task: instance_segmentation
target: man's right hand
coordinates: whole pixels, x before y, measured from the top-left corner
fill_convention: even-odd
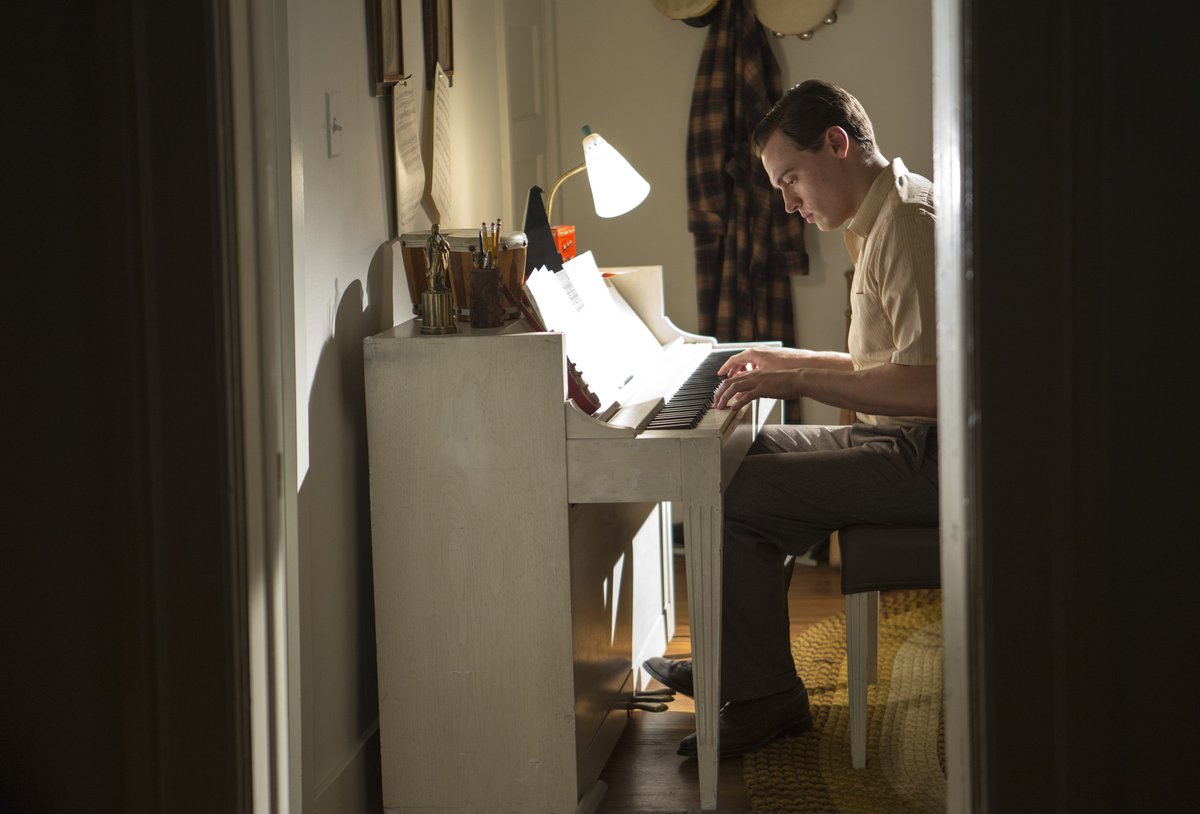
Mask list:
[[[804,366],[803,361],[803,352],[792,348],[763,346],[748,349],[728,358],[718,371],[717,375],[722,378],[737,375],[753,370],[789,370]]]

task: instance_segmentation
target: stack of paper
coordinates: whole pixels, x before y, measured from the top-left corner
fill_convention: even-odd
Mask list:
[[[544,268],[532,270],[525,283],[525,291],[547,330],[563,333],[567,357],[576,367],[589,388],[604,406],[622,402],[623,388],[635,380],[639,372],[659,364],[664,350],[647,327],[620,295],[603,277],[590,251],[565,262],[562,271],[551,272]]]

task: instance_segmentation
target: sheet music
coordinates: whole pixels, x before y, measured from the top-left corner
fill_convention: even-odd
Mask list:
[[[431,191],[431,197],[440,219],[446,221],[451,219],[452,213],[453,164],[450,151],[450,139],[449,81],[441,65],[436,64],[433,125],[433,149]]]
[[[396,235],[402,235],[414,229],[417,222],[417,216],[425,185],[425,172],[420,153],[417,110],[415,88],[417,81],[401,80],[392,86],[393,102],[394,154],[396,206]]]
[[[547,329],[563,333],[566,354],[603,406],[622,401],[622,389],[642,371],[659,363],[664,351],[651,332],[620,295],[603,277],[590,250],[568,261],[560,272],[550,272],[544,268],[533,270],[526,282],[526,290]]]

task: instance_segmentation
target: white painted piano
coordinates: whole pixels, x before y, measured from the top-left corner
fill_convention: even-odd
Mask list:
[[[682,505],[695,683],[701,807],[716,810],[721,571],[721,495],[763,423],[779,419],[779,404],[760,400],[734,412],[707,410],[693,429],[651,429],[650,422],[715,346],[711,339],[681,332],[663,314],[661,267],[606,269],[608,279],[666,349],[659,368],[639,374],[638,397],[601,421],[568,401],[562,334],[533,331],[522,319],[497,329],[473,329],[463,322],[455,335],[420,335],[416,320],[364,340],[384,811],[586,812],[595,810],[605,790],[599,775],[624,726],[640,660],[662,653],[673,628],[670,504]]]

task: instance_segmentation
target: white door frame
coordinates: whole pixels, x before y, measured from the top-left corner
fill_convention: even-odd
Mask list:
[[[978,537],[979,509],[976,458],[977,447],[973,369],[972,256],[966,238],[973,213],[967,187],[970,181],[968,117],[971,99],[965,97],[963,50],[968,31],[963,24],[963,11],[969,12],[970,0],[933,0],[933,124],[935,191],[938,216],[936,227],[940,510],[944,651],[945,746],[948,776],[946,810],[958,814],[970,814],[981,791],[982,739],[978,719],[973,715],[971,698],[981,691],[981,638],[973,635],[982,616],[971,590],[980,562],[970,554]]]
[[[234,276],[239,306],[238,324],[233,326],[241,390],[241,450],[247,550],[246,561],[253,809],[256,813],[302,811],[299,627],[296,447],[290,116],[286,18],[287,0],[226,0],[228,74],[224,79],[230,95],[233,153],[230,165],[236,232],[230,249],[237,265]]]

